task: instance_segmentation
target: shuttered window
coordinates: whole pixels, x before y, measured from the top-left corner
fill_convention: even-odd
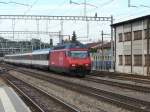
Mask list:
[[[128,33],[124,33],[125,39],[125,41],[131,41],[131,32],[126,32]]]
[[[142,55],[134,55],[134,65],[137,66],[142,66]]]
[[[125,65],[131,65],[131,55],[125,55]]]
[[[122,33],[119,33],[119,42],[122,42],[123,41],[123,37]]]
[[[119,65],[123,65],[123,56],[121,55],[119,55]]]
[[[145,66],[146,66],[150,65],[150,55],[148,56],[149,55],[145,55]]]
[[[138,30],[140,31],[134,31],[134,40],[141,40],[142,38],[142,30]]]

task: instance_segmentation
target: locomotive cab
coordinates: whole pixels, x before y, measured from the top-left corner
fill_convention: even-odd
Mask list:
[[[54,69],[56,71],[65,73],[74,74],[78,76],[84,76],[91,71],[91,62],[88,50],[85,45],[84,45],[80,43],[65,43],[67,44],[59,45],[54,47],[50,54],[50,62],[49,64],[51,69]]]
[[[75,49],[77,50],[73,49],[75,50],[70,50],[66,52],[66,55],[68,58],[70,68],[70,72],[71,71],[75,73],[81,73],[79,74],[85,73],[89,73],[91,69],[91,61],[89,57],[89,53],[87,49]]]

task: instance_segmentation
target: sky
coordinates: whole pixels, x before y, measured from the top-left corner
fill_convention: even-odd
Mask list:
[[[39,15],[60,16],[83,16],[84,14],[84,0],[72,0],[72,2],[75,2],[81,5],[74,4],[70,4],[70,0],[0,0],[0,15]],[[148,0],[130,0],[130,6],[132,7],[128,7],[128,0],[86,0],[88,5],[87,6],[86,16],[94,16],[96,12],[99,17],[109,17],[112,15],[114,18],[114,23],[126,20],[133,18],[142,16],[150,14],[150,1]],[[72,35],[72,32],[75,31],[79,40],[85,42],[92,42],[96,41],[101,40],[101,31],[103,30],[105,34],[110,34],[110,22],[90,22],[89,25],[90,27],[89,38],[84,38],[87,37],[87,32],[86,28],[87,24],[86,22],[72,21],[64,21],[64,29],[63,34],[68,35]],[[15,23],[15,30],[20,30],[30,31],[37,30],[36,23],[36,21],[32,21],[28,20],[20,21],[16,20]],[[40,21],[40,30],[43,31],[49,29],[47,30],[51,32],[53,31],[57,32],[61,29],[60,25],[60,21]],[[8,20],[0,20],[0,30],[12,30],[12,21]],[[28,35],[24,36],[20,35],[15,35],[16,40],[17,39],[26,39],[27,37],[31,38],[32,37],[37,37],[34,35]],[[45,41],[49,41],[49,36],[41,35],[41,40]],[[57,37],[53,37],[57,44],[58,39]],[[27,4],[25,5],[21,5],[13,3],[14,2],[23,4]],[[110,38],[108,35],[105,39],[105,40],[109,40]],[[9,4],[4,4],[1,2],[6,2]],[[4,36],[9,37],[13,37],[10,35]],[[45,25],[48,24],[47,26]]]

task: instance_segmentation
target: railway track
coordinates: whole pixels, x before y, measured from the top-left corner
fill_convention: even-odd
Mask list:
[[[100,89],[94,88],[79,84],[71,82],[66,81],[62,79],[58,79],[53,77],[49,75],[50,76],[39,74],[34,72],[22,70],[17,69],[19,70],[16,70],[16,71],[24,74],[27,75],[43,80],[47,81],[51,83],[55,84],[59,86],[63,86],[63,87],[71,90],[76,91],[83,94],[89,95],[89,96],[97,98],[97,99],[109,102],[119,106],[120,107],[121,107],[132,110],[136,112],[150,112],[150,102],[149,102],[142,100],[130,97],[123,95],[118,94],[108,91],[107,91]]]
[[[115,79],[117,78],[107,78],[109,77],[106,78],[98,76],[86,76],[88,77],[81,79],[83,80],[90,81],[102,84],[111,85],[109,86],[114,86],[127,89],[134,90],[142,92],[150,93],[150,85],[149,86],[146,82],[146,84],[140,83],[142,84],[137,84],[140,82],[130,83],[125,81],[121,81],[117,79],[117,80],[118,81],[114,80],[111,79],[114,79]],[[13,69],[15,69],[15,67],[10,68]],[[141,79],[140,81],[142,81]],[[150,84],[150,82],[148,83]]]
[[[126,80],[129,81],[138,82],[136,83],[150,84],[150,76],[144,76],[129,74],[118,73],[104,72],[98,72],[90,74],[93,76],[100,77],[108,77],[112,79]]]
[[[57,97],[54,96],[49,94],[46,92],[36,87],[31,84],[25,82],[9,74],[6,74],[4,78],[9,84],[10,85],[16,90],[20,93],[27,99],[28,99],[28,103],[32,104],[34,107],[35,108],[36,108],[35,112],[80,112],[80,110],[79,110],[75,107],[69,104],[68,104],[62,100],[57,98]]]
[[[113,86],[114,86],[127,89],[139,91],[143,92],[150,93],[150,85],[143,84],[143,85],[137,83],[133,83],[129,82],[131,83],[125,81],[115,80],[109,78],[105,78],[93,76],[89,76],[83,79],[84,80],[90,81],[94,82],[108,85]]]
[[[92,73],[89,75],[88,76],[98,77],[102,78],[100,77],[106,77],[111,79],[115,79],[127,81],[131,81],[137,83],[146,84],[150,84],[150,77],[148,76],[149,77],[136,75],[126,74],[117,73],[103,72],[95,72],[97,73]],[[10,70],[13,69],[17,68],[11,65],[5,64],[7,65],[3,65]],[[134,87],[134,90],[137,90],[145,92],[149,92],[150,90],[142,89],[137,89],[140,87]],[[100,81],[96,81],[94,77],[94,80],[93,78],[89,79],[87,79],[95,82],[99,82]],[[121,86],[125,88],[128,86]],[[111,84],[115,86],[117,84]],[[131,87],[127,88],[127,89],[131,89],[129,88]],[[103,82],[102,79],[101,81]],[[149,89],[148,87],[147,89]]]

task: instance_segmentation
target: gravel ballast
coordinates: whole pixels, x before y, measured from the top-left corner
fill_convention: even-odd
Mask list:
[[[32,84],[39,87],[40,88],[57,97],[67,102],[68,103],[73,105],[80,109],[83,112],[104,112],[101,110],[105,110],[107,112],[130,112],[130,111],[117,107],[108,103],[103,102],[98,100],[94,98],[89,97],[85,95],[72,91],[59,86],[53,84],[46,81],[41,80],[36,78],[34,78],[30,76],[24,75],[24,74],[13,71],[10,71],[9,73],[16,77]]]

